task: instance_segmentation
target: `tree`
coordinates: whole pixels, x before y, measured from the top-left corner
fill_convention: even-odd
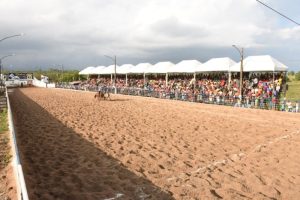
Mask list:
[[[295,80],[300,81],[300,71],[296,73],[295,76]]]
[[[288,74],[290,76],[294,76],[295,74],[295,72],[293,71],[289,71]]]

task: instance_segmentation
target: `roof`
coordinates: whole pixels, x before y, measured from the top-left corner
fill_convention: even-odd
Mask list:
[[[105,67],[106,66],[98,66],[93,69],[93,74],[101,74],[103,70]]]
[[[202,64],[196,60],[184,60],[176,64],[168,61],[163,62],[159,62],[152,66],[150,63],[141,63],[135,66],[131,64],[125,64],[120,66],[116,66],[116,73],[121,74],[150,74],[183,73],[206,72],[226,72],[230,71],[235,72],[239,72],[241,63],[237,63],[231,59],[227,57],[221,58],[213,58]],[[264,72],[283,71],[287,71],[288,67],[269,55],[264,55],[260,56],[250,56],[243,60],[243,71],[248,72]],[[92,66],[87,67],[78,73],[81,75],[96,74],[114,74],[115,72],[114,65],[107,66],[109,67],[101,66],[94,67]]]
[[[229,71],[231,66],[235,65],[237,63],[230,58],[228,57],[224,57],[222,58],[213,58],[202,64],[196,71],[199,72],[210,72],[225,71]]]
[[[96,68],[92,66],[88,66],[90,67],[87,67],[79,72],[80,75],[87,75],[92,73],[92,71]]]
[[[161,73],[165,74],[163,73],[168,73],[169,70],[171,70],[171,68],[175,66],[175,64],[171,62],[167,61],[163,62],[159,62],[154,65],[150,67],[145,70],[145,73]]]
[[[106,67],[102,70],[101,74],[114,74],[115,72],[115,65],[110,65]],[[119,67],[117,64],[116,67],[116,71],[117,73]]]
[[[152,64],[148,63],[141,63],[129,69],[128,73],[142,74],[149,68],[153,66]]]
[[[250,56],[244,59],[243,62],[243,71],[248,72],[267,72],[274,71],[272,72],[279,71],[287,71],[288,69],[288,67],[269,55],[264,55],[260,56]],[[240,68],[241,62],[238,63],[231,67],[230,71],[235,72],[239,72],[240,70]]]
[[[168,72],[171,73],[194,73],[196,70],[198,68],[203,64],[197,60],[184,60],[178,63],[173,67],[170,68]]]
[[[120,66],[117,71],[118,74],[127,74],[128,73],[130,69],[134,67],[134,65],[130,64],[124,64]]]

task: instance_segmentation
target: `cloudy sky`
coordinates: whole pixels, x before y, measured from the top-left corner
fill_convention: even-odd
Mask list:
[[[88,66],[109,65],[113,62],[102,55],[117,55],[117,61],[118,65],[129,63],[136,64],[143,62],[149,62],[153,64],[160,61],[171,61],[175,63],[187,59],[196,59],[203,62],[215,57],[230,57],[235,60],[239,61],[239,53],[232,46],[233,44],[245,48],[245,56],[269,54],[290,67],[292,70],[300,71],[300,27],[277,14],[253,0],[111,0],[0,0],[0,39],[10,35],[25,33],[24,37],[17,37],[0,42],[0,56],[16,52],[16,56],[3,60],[4,68],[25,69],[34,69],[56,67],[62,64],[68,69],[82,69]],[[300,23],[300,0],[261,0],[281,12]]]

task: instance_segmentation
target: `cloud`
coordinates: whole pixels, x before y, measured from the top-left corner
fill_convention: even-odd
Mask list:
[[[106,59],[102,54],[118,54],[119,61],[132,63],[171,59],[172,61],[196,57],[203,61],[207,58],[222,55],[235,56],[235,52],[231,47],[232,43],[251,49],[256,49],[264,54],[282,55],[277,59],[288,57],[279,45],[284,44],[299,53],[296,43],[299,42],[299,28],[285,21],[281,21],[280,17],[261,6],[254,0],[191,0],[187,1],[175,0],[164,1],[158,0],[149,0],[145,1],[135,0],[124,1],[120,0],[88,0],[84,1],[74,0],[54,0],[50,1],[30,0],[0,0],[0,22],[1,26],[0,37],[22,32],[27,33],[24,37],[0,43],[0,54],[13,52],[19,55],[8,61],[17,67],[38,65],[46,67],[54,63],[63,63],[68,67],[78,66],[82,68],[88,65],[103,65],[110,64],[110,60]],[[284,11],[290,10],[286,5],[291,4],[292,0],[278,0],[274,6],[280,6],[285,5]],[[291,8],[296,15],[295,9]]]
[[[166,37],[177,38],[183,38],[200,37],[207,36],[208,32],[207,32],[196,24],[182,23],[178,18],[174,17],[171,17],[166,19],[158,21],[154,24],[150,26],[150,28],[155,35],[162,35]]]

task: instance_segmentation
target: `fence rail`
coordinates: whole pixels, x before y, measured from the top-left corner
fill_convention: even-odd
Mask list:
[[[300,112],[299,109],[300,100],[297,102],[292,102],[271,97],[265,97],[243,96],[241,100],[239,96],[231,96],[213,95],[201,94],[203,93],[196,94],[189,92],[185,92],[173,91],[167,92],[163,90],[156,91],[147,89],[128,87],[123,87],[121,88],[117,88],[117,92],[118,94],[138,96],[159,98],[164,99],[176,100],[193,102],[222,105],[228,106],[239,107],[252,108],[269,110],[273,110],[293,112]],[[56,85],[56,88],[63,88],[68,89],[79,90],[94,91],[105,90],[109,92],[114,93],[114,87],[107,87],[93,86],[91,85],[83,87],[78,85]]]
[[[17,188],[17,196],[19,200],[29,200],[27,189],[25,181],[22,167],[19,155],[19,151],[18,150],[16,137],[14,124],[13,119],[8,92],[8,89],[6,88],[7,105],[8,111],[8,116],[10,135],[12,144],[13,158],[13,164],[16,182]]]

